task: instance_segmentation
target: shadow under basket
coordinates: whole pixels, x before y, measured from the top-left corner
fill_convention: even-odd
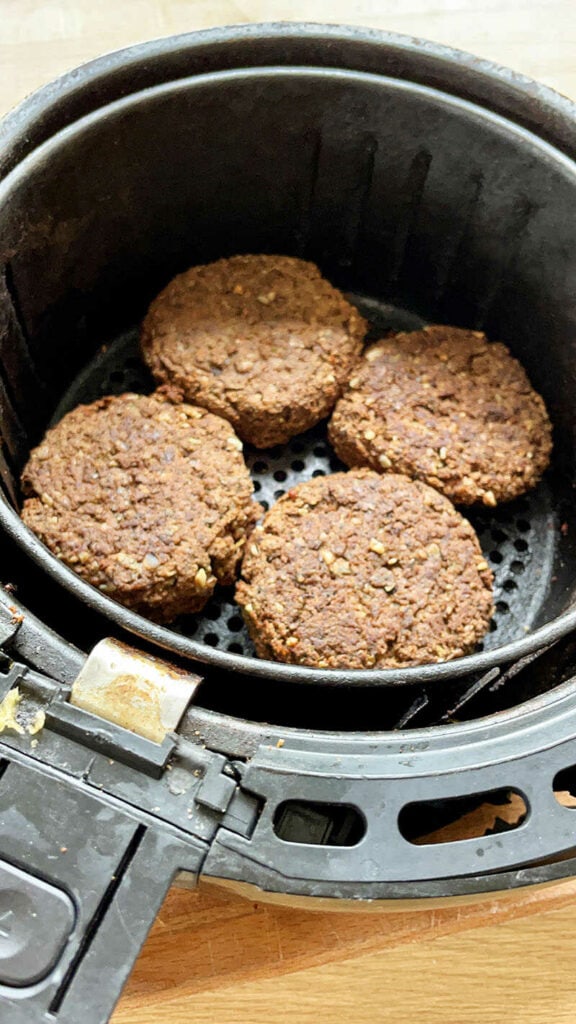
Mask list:
[[[150,916],[177,869],[276,894],[357,901],[474,896],[576,874],[573,808],[576,753],[576,528],[574,481],[576,446],[576,115],[571,103],[517,75],[435,45],[353,29],[287,25],[224,29],[146,44],[90,64],[30,98],[0,127],[0,522],[4,543],[3,581],[18,587],[0,591],[0,620],[5,636],[0,696],[14,683],[46,709],[46,727],[37,748],[27,737],[0,735],[0,801],[6,795],[6,840],[0,838],[0,855],[50,878],[39,843],[26,846],[15,812],[20,792],[39,835],[46,817],[66,823],[62,845],[80,852],[54,884],[69,887],[80,907],[98,868],[82,854],[92,821],[115,836],[101,904],[38,1020],[74,1020],[74,985],[88,984],[83,958],[113,933],[114,908],[129,884],[151,889]],[[438,322],[478,329],[509,346],[546,402],[555,428],[553,464],[538,488],[510,505],[468,512],[495,577],[495,614],[488,637],[475,653],[452,662],[388,671],[317,670],[256,659],[231,594],[220,590],[202,614],[160,627],[123,608],[82,581],[47,551],[19,520],[19,473],[47,427],[78,403],[127,390],[148,391],[154,386],[138,356],[137,329],[150,301],[177,272],[236,253],[285,253],[312,260],[369,317],[373,338],[388,330]],[[87,651],[104,636],[115,636],[204,677],[178,731],[163,748],[80,714],[66,699]],[[281,448],[246,452],[258,499],[270,504],[296,482],[339,469],[322,424]],[[114,992],[131,960],[119,954]],[[94,811],[72,810],[72,793]],[[453,830],[461,817],[468,821],[465,835]],[[17,782],[27,763],[27,787]]]

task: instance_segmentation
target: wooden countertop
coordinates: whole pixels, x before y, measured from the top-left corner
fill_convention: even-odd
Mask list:
[[[576,951],[576,880],[473,906],[376,915],[312,912],[258,904],[207,886],[195,892],[171,891],[112,1020],[116,1024],[281,1024],[287,1017],[298,1024],[319,1020],[324,1024],[394,1024],[401,1021],[433,1024],[525,1024],[575,1024],[576,996],[571,979]],[[281,20],[354,23],[433,39],[508,65],[576,97],[576,0],[341,0],[0,0],[0,113],[56,75],[106,51],[154,37],[223,24]]]

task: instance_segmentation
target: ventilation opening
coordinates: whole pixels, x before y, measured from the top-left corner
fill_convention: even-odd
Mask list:
[[[436,845],[477,838],[514,830],[524,822],[528,814],[528,806],[519,792],[509,789],[498,789],[461,797],[408,804],[400,813],[398,822],[401,835],[411,843],[417,845]]]
[[[350,805],[305,801],[288,801],[281,804],[277,809],[274,817],[273,828],[277,837],[286,842],[297,844],[324,846],[351,847],[358,844],[364,836],[366,831],[365,821],[358,809]]]
[[[565,807],[572,808],[576,808],[576,764],[563,769],[557,773],[554,779],[553,786],[554,795],[558,803]]]

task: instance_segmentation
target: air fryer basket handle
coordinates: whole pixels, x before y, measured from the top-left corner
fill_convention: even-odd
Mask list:
[[[175,875],[182,870],[196,878],[206,855],[206,844],[190,835],[181,838],[176,830],[156,829],[153,818],[145,822],[111,805],[109,800],[44,775],[19,762],[1,760],[5,751],[0,739],[0,766],[4,799],[0,815],[0,1019],[16,1024],[104,1024],[109,1020],[124,985]]]

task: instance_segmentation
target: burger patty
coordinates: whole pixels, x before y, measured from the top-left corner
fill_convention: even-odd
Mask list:
[[[269,659],[319,668],[394,668],[452,659],[471,652],[487,631],[493,609],[492,577],[471,524],[456,511],[449,500],[425,484],[391,473],[380,475],[366,468],[310,480],[293,488],[267,513],[248,541],[236,594],[258,654]]]
[[[536,485],[549,462],[552,447],[551,426],[543,399],[533,389],[523,368],[502,343],[490,343],[481,332],[443,326],[430,326],[418,331],[398,334],[378,342],[369,348],[349,381],[348,389],[337,404],[329,426],[329,438],[340,459],[348,466],[367,466],[378,471],[402,473],[432,485],[457,504],[469,505],[479,502],[489,506],[516,498]]]
[[[367,324],[355,308],[324,278],[314,264],[286,256],[240,255],[188,270],[171,281],[151,305],[141,330],[142,355],[157,381],[177,385],[187,399],[229,420],[241,438],[262,449],[285,442],[296,434],[305,431],[330,413],[359,357]]]
[[[252,484],[242,457],[242,444],[226,420],[187,404],[173,404],[168,395],[158,392],[148,396],[127,393],[102,399],[69,412],[32,453],[21,477],[25,500],[21,517],[55,555],[96,588],[128,607],[159,622],[202,609],[217,583],[233,583],[247,536],[263,509],[252,500]]]

